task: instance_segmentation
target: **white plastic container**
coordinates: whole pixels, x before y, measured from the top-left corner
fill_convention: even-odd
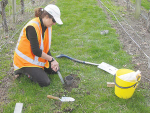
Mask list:
[[[132,82],[134,82],[138,80],[139,76],[141,76],[140,73],[142,73],[138,70],[135,72],[133,72],[125,74],[119,76],[119,78],[125,81]]]

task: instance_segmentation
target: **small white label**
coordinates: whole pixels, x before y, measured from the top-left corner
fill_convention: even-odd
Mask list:
[[[22,111],[23,103],[16,103],[14,113],[22,113]]]

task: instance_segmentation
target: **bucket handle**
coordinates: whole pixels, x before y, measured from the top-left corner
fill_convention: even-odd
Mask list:
[[[135,86],[136,86],[138,82],[137,82],[133,85],[132,86],[124,87],[118,85],[115,80],[116,76],[116,73],[114,76],[114,82],[116,86],[120,88],[125,89],[133,87],[135,88]]]

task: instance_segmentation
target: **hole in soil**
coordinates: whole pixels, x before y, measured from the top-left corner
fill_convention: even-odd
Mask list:
[[[80,83],[80,78],[77,76],[79,75],[71,74],[70,73],[69,78],[72,78],[73,76],[73,80],[72,84],[68,85],[65,83],[64,88],[65,89],[70,92],[71,92],[72,88],[78,88],[78,84]]]
[[[65,84],[69,86],[72,85],[74,79],[73,76],[69,76],[71,75],[65,77]]]
[[[73,77],[73,81],[71,85],[67,85],[66,82],[63,87],[65,88],[63,89],[65,89],[69,92],[71,92],[73,88],[78,88],[78,84],[80,83],[80,78],[77,76],[79,75],[72,74],[68,75],[70,79],[71,78]],[[56,101],[55,104],[58,108],[61,108],[62,102],[60,101]],[[73,108],[68,108],[70,107],[66,108],[62,111],[67,112],[72,112],[73,110]],[[59,96],[61,99],[62,95],[67,95],[67,92],[59,92]],[[62,113],[60,112],[55,112],[58,113]]]

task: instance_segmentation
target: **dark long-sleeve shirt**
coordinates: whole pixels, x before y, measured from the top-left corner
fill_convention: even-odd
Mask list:
[[[33,54],[39,57],[41,57],[42,53],[42,51],[39,47],[39,42],[38,41],[37,34],[34,27],[32,26],[28,26],[26,29],[26,35],[28,39],[30,42],[31,47]],[[44,26],[42,19],[40,19],[41,23],[42,31],[42,38],[44,38],[44,34],[46,29],[48,28]],[[51,55],[50,50],[49,50],[47,54],[50,55]]]

